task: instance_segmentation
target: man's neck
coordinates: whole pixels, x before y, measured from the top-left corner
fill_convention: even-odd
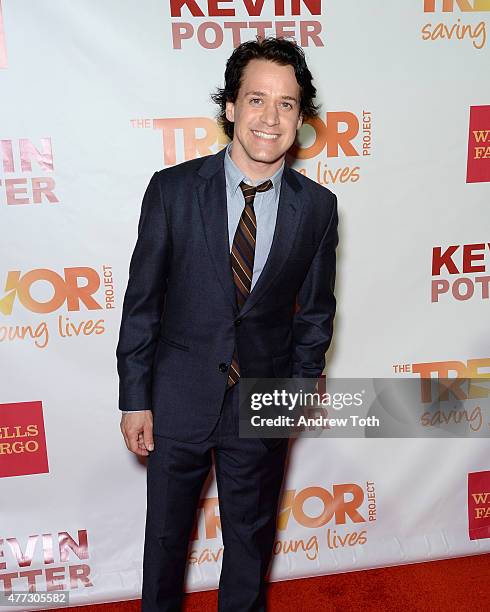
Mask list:
[[[258,162],[240,154],[240,149],[232,144],[230,156],[233,161],[243,174],[251,180],[255,182],[267,179],[274,175],[284,163],[285,158],[285,154],[280,158],[272,163]]]

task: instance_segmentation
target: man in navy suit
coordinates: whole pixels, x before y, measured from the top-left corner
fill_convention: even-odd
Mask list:
[[[188,546],[200,494],[214,457],[224,549],[218,599],[220,612],[265,611],[265,579],[273,548],[277,510],[288,446],[287,439],[240,438],[238,434],[238,391],[240,377],[320,377],[325,364],[325,353],[331,341],[336,303],[334,295],[338,213],[336,195],[285,165],[285,158],[304,119],[316,116],[315,89],[301,49],[294,42],[272,38],[246,42],[237,47],[227,62],[224,87],[212,96],[220,108],[219,121],[232,142],[218,154],[197,159],[154,173],[143,198],[136,245],[132,256],[116,355],[120,381],[119,408],[124,412],[120,426],[129,450],[147,457],[147,509],[143,570],[142,611],[147,612],[178,611],[181,607]]]

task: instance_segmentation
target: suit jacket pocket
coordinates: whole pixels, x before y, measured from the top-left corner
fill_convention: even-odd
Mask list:
[[[186,351],[189,351],[189,346],[183,344],[167,337],[163,335],[159,335],[159,341],[163,343],[171,346],[178,349]]]

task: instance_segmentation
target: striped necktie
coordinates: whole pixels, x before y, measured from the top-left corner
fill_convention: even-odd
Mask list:
[[[270,179],[257,186],[251,186],[241,181],[240,186],[244,196],[245,204],[234,238],[231,251],[231,265],[236,292],[237,305],[239,310],[242,308],[250,292],[254,265],[256,234],[256,219],[253,205],[256,192],[265,192],[274,186]],[[233,386],[238,381],[240,374],[236,345],[229,371],[227,387]]]

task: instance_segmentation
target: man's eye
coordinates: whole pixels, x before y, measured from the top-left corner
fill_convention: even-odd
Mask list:
[[[282,104],[284,108],[290,109],[292,108],[292,104],[288,102],[283,102]]]
[[[259,104],[261,101],[261,99],[259,98],[253,98],[249,101],[253,104]]]

